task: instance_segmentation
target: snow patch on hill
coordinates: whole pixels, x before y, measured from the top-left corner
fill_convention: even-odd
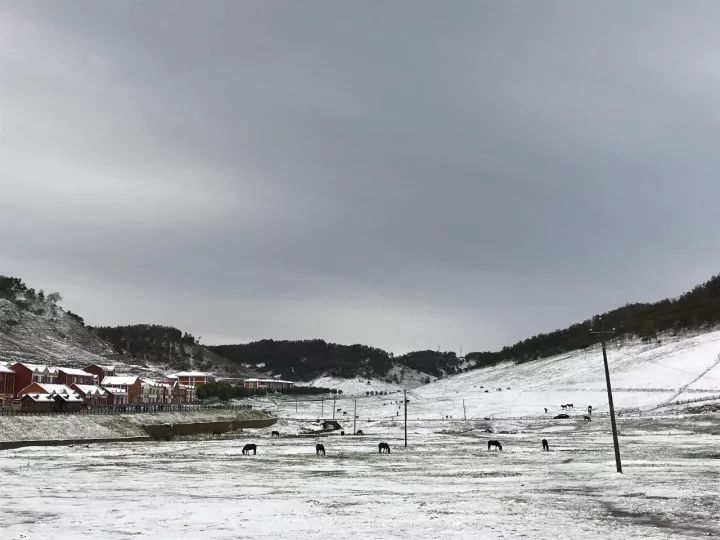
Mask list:
[[[417,371],[402,365],[394,364],[383,379],[375,378],[370,379],[358,377],[353,379],[348,379],[330,376],[319,377],[307,383],[300,383],[304,385],[328,388],[342,391],[344,396],[364,396],[368,393],[383,392],[392,393],[406,389],[415,388],[438,379],[425,373]]]

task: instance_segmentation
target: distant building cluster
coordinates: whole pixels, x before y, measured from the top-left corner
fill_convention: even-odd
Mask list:
[[[116,374],[115,367],[93,364],[81,369],[39,365],[19,362],[11,365],[0,363],[0,406],[19,402],[21,410],[28,412],[71,411],[90,407],[144,404],[187,403],[197,400],[196,392],[199,387],[215,379],[209,374],[195,371],[181,372],[166,376],[159,380],[133,375]]]
[[[281,391],[295,386],[295,382],[276,379],[270,379],[248,378],[243,381],[243,385],[247,389],[273,391]]]

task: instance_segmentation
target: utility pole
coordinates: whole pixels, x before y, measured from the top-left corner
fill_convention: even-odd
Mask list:
[[[406,389],[404,389],[404,445],[407,449],[407,398]]]
[[[465,402],[464,398],[462,402],[463,404],[463,412],[464,420],[467,420],[466,415]]]
[[[354,402],[353,424],[353,434],[356,434],[356,423],[357,413],[356,415],[357,407],[357,399],[355,399]]]
[[[334,393],[333,396],[333,406],[332,417],[333,421],[335,419],[336,403],[336,393]]]
[[[321,420],[324,416],[324,397],[321,396]]]
[[[298,411],[298,399],[296,394],[295,397],[295,403],[296,415]]]
[[[608,395],[609,408],[613,437],[614,448],[617,472],[622,474],[622,468],[617,430],[614,408],[611,386],[606,350],[604,324],[602,318],[600,318],[600,331],[591,332],[591,333],[600,334],[606,380],[606,383]]]

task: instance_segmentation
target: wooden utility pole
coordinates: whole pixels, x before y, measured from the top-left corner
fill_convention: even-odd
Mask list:
[[[407,447],[407,398],[406,389],[404,389],[404,446]]]
[[[333,396],[333,406],[332,415],[332,419],[335,419],[336,403],[336,393],[334,393]]]
[[[465,402],[464,398],[462,402],[463,404],[463,412],[464,420],[467,420],[466,415]]]
[[[356,425],[357,413],[356,415],[357,409],[357,399],[355,399],[354,402],[353,424],[353,434],[356,434]]]
[[[295,397],[295,403],[296,415],[298,411],[298,399],[296,394]]]
[[[601,343],[608,396],[609,408],[611,423],[617,472],[622,474],[622,468],[617,430],[614,408],[611,386],[604,335],[605,335],[603,319],[600,317],[600,331],[592,332],[593,333],[600,334],[601,339]]]
[[[321,417],[319,418],[323,419],[324,413],[324,397],[321,397]]]

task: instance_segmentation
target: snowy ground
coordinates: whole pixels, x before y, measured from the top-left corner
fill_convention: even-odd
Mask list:
[[[598,418],[589,424],[573,421],[535,420],[507,422],[410,422],[408,449],[403,449],[401,424],[387,421],[364,423],[365,436],[292,436],[312,424],[286,420],[273,427],[284,434],[280,439],[269,438],[269,430],[248,430],[241,439],[79,446],[72,448],[29,448],[0,452],[3,497],[0,509],[2,539],[76,538],[80,537],[216,539],[259,538],[499,538],[659,538],[720,536],[718,415],[620,419],[624,474],[616,475],[608,422]],[[257,456],[241,456],[243,442],[258,443]],[[488,438],[501,440],[503,452],[487,451]],[[378,455],[377,442],[386,441],[393,447],[390,455]],[[315,442],[323,442],[328,456],[315,457]],[[541,452],[540,439],[548,438],[552,452]]]
[[[598,347],[519,365],[507,364],[469,372],[408,390],[409,448],[402,447],[402,391],[383,396],[334,399],[263,397],[250,402],[277,415],[283,438],[271,439],[268,430],[249,430],[239,438],[46,448],[27,448],[0,452],[3,497],[0,506],[1,540],[95,536],[109,539],[139,537],[210,539],[261,538],[507,538],[638,538],[703,537],[720,535],[720,419],[717,413],[689,416],[677,412],[662,417],[659,405],[720,394],[720,331],[697,336],[665,339],[662,344],[634,342],[611,344],[608,354],[619,417],[620,439],[625,475],[615,474],[601,354]],[[347,434],[352,433],[356,406],[356,426],[365,436],[305,434],[319,417],[339,419]],[[565,403],[574,403],[571,420],[553,420]],[[241,456],[243,442],[259,443],[258,456]],[[487,452],[487,439],[501,440],[503,452]],[[387,441],[393,448],[391,455],[378,455],[377,442]],[[315,442],[326,444],[327,457],[314,456]],[[594,406],[593,421],[587,424],[582,418],[588,404]],[[552,452],[542,453],[540,439],[548,438]]]

